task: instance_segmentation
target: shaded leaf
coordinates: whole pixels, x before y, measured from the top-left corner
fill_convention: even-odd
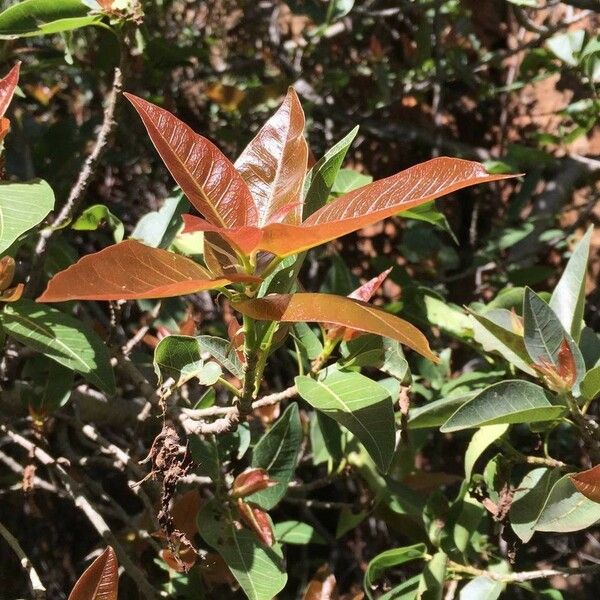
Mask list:
[[[297,545],[316,544],[325,544],[326,542],[322,536],[318,533],[312,525],[298,521],[291,520],[277,523],[274,528],[276,538],[279,542],[284,543]]]
[[[104,552],[87,568],[76,583],[69,596],[68,600],[117,600],[118,588],[118,565],[116,555],[112,547],[108,546]]]
[[[150,212],[141,217],[137,223],[130,237],[140,241],[146,245],[153,247],[168,248],[171,244],[177,232],[182,227],[182,222],[181,217],[182,213],[189,209],[189,202],[184,198],[182,192],[179,193],[166,199],[160,210]]]
[[[483,427],[473,435],[465,454],[465,476],[466,480],[470,480],[477,460],[485,451],[490,446],[508,430],[508,424],[500,424],[498,425],[492,425]]]
[[[199,342],[195,337],[179,335],[169,335],[161,340],[155,348],[153,361],[156,374],[160,384],[170,377],[179,385],[198,375],[203,366],[204,362],[201,355],[201,348]]]
[[[456,411],[460,407],[465,404],[470,400],[474,398],[475,394],[470,392],[470,394],[462,395],[452,398],[437,400],[426,404],[420,407],[411,408],[409,415],[409,426],[411,429],[434,428],[442,426]]]

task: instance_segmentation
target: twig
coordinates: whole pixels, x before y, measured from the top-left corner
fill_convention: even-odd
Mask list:
[[[46,589],[40,579],[33,565],[23,550],[18,541],[6,528],[1,522],[0,525],[0,534],[5,540],[20,560],[21,565],[28,575],[32,590],[34,600],[44,600],[46,597]]]
[[[104,113],[103,120],[94,148],[86,160],[75,184],[71,190],[66,202],[50,226],[42,231],[35,250],[30,279],[28,283],[28,296],[37,294],[43,270],[42,266],[47,252],[49,242],[74,215],[85,197],[85,193],[93,178],[100,159],[106,150],[115,125],[114,116],[118,98],[122,88],[122,75],[121,70],[118,66],[114,71],[113,81]]]

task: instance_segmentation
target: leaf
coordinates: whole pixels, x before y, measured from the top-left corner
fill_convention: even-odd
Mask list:
[[[245,528],[237,529],[230,515],[221,514],[216,500],[211,500],[205,504],[198,516],[198,528],[201,535],[208,544],[218,551],[250,600],[272,600],[284,587],[287,581],[287,575],[284,569],[282,552],[278,542],[271,547],[260,542],[254,533]]]
[[[111,396],[115,391],[115,382],[107,346],[96,333],[89,329],[79,320],[56,309],[24,299],[6,306],[0,317],[0,321],[5,331],[12,337],[23,344],[38,351],[59,363],[82,374],[88,381]]]
[[[153,361],[156,374],[160,384],[170,377],[179,385],[198,375],[203,366],[204,362],[201,355],[201,349],[200,344],[197,338],[191,336],[177,335],[169,335],[161,340],[155,348]]]
[[[373,177],[367,174],[361,173],[352,169],[341,169],[337,175],[332,188],[332,193],[339,196],[363,187],[373,182]]]
[[[233,375],[239,379],[242,379],[244,375],[244,368],[240,361],[236,352],[231,343],[223,339],[213,336],[204,335],[196,337],[203,351],[209,353],[213,358]]]
[[[434,201],[408,210],[404,211],[399,215],[403,218],[407,218],[428,223],[441,230],[449,234],[453,240],[458,246],[458,241],[447,220],[444,214],[438,210]]]
[[[576,489],[570,475],[565,475],[554,484],[543,508],[535,525],[535,531],[566,533],[585,529],[600,521],[600,504],[588,499]]]
[[[599,365],[587,371],[581,384],[581,392],[583,397],[587,400],[594,400],[600,393],[600,365]]]
[[[326,542],[322,536],[318,533],[312,525],[298,521],[292,520],[285,521],[275,524],[274,528],[276,538],[279,542],[284,543],[297,545],[318,544],[325,544]]]
[[[57,33],[96,23],[101,20],[101,15],[88,15],[90,9],[80,0],[25,0],[9,7],[0,14],[0,37],[7,38],[14,38]]]
[[[258,213],[257,226],[263,226],[268,223],[279,222],[298,224],[301,220],[302,211],[301,196],[303,182],[307,167],[308,149],[303,133],[305,122],[303,110],[295,90],[290,87],[284,101],[278,110],[265,124],[235,162],[235,167],[249,188]]]
[[[533,535],[536,522],[553,486],[561,476],[560,470],[542,467],[534,469],[525,475],[515,490],[509,514],[511,526],[513,530],[523,543],[529,542]]]
[[[585,29],[577,29],[569,32],[556,35],[547,40],[546,43],[551,52],[561,60],[571,66],[577,66],[578,62],[577,54],[582,50],[585,37]]]
[[[122,241],[124,234],[124,227],[122,221],[118,218],[104,205],[100,204],[96,204],[86,208],[71,226],[73,229],[81,231],[91,231],[99,229],[105,223],[112,229],[115,242],[118,243]]]
[[[45,418],[68,402],[73,388],[74,376],[73,371],[45,357],[36,356],[33,360],[27,362],[22,372],[22,376],[25,380],[32,379],[31,385],[24,384],[21,394],[22,399],[28,406],[29,413],[38,418]]]
[[[590,226],[587,232],[574,249],[563,273],[550,298],[549,305],[556,315],[564,328],[572,337],[576,343],[579,342],[583,323],[585,299],[585,288],[591,236],[593,232],[593,226]]]
[[[465,479],[470,480],[477,460],[486,450],[490,446],[508,430],[508,424],[501,424],[497,425],[492,425],[483,427],[474,434],[465,453]]]
[[[309,170],[304,181],[304,193],[303,220],[326,204],[340,170],[341,165],[350,146],[358,133],[359,127],[357,126],[342,139],[329,149],[317,163]]]
[[[285,322],[318,322],[347,327],[363,332],[376,334],[396,340],[435,362],[438,360],[430,349],[426,338],[419,330],[409,323],[380,309],[350,298],[327,294],[298,293],[294,294],[276,294],[265,297],[234,303],[233,307],[241,313],[258,320]]]
[[[380,596],[377,600],[415,600],[420,580],[420,575],[416,575],[408,579],[388,592]]]
[[[459,600],[497,600],[507,584],[500,581],[494,580],[485,576],[477,576],[466,584],[461,590],[459,594]]]
[[[418,600],[441,600],[443,591],[443,587],[446,576],[448,557],[444,552],[438,551],[426,565],[420,577],[416,598]]]
[[[449,432],[495,424],[513,424],[556,420],[565,412],[566,406],[552,404],[553,396],[537,384],[519,380],[508,380],[487,387],[472,399],[460,407],[444,424],[440,429],[441,432]]]
[[[408,374],[408,365],[401,347],[397,341],[370,334],[366,334],[350,341],[341,349],[344,357],[340,362],[346,370],[354,366],[372,366],[402,382]]]
[[[387,569],[398,566],[407,562],[423,558],[427,551],[426,545],[421,543],[385,551],[377,555],[369,562],[364,575],[363,586],[368,598],[373,599],[372,589],[374,588],[374,583],[381,575]]]
[[[53,191],[45,181],[35,180],[27,183],[0,183],[0,254],[7,249],[24,233],[42,221],[53,208],[55,201]]]
[[[69,300],[117,300],[162,298],[190,294],[203,290],[216,288],[228,284],[229,280],[224,278],[212,279],[204,268],[187,258],[165,250],[149,247],[133,240],[126,241],[110,246],[99,252],[85,256],[76,263],[53,277],[49,282],[46,290],[37,300],[41,302],[61,302]]]
[[[171,196],[165,200],[163,206],[157,211],[153,211],[144,215],[137,223],[130,237],[152,247],[168,248],[171,244],[182,224],[181,214],[189,208],[189,203],[180,191],[178,194]]]
[[[11,101],[19,79],[20,65],[19,61],[9,72],[0,82],[0,117],[4,116]]]
[[[68,600],[117,600],[118,588],[118,564],[116,555],[112,547],[108,546],[105,550],[84,572],[76,583],[69,596]]]
[[[256,208],[248,187],[231,162],[207,139],[199,135],[169,112],[134,95],[125,92],[126,97],[132,104],[140,116],[156,149],[175,180],[193,205],[209,222],[217,226],[236,227],[256,223],[258,218]]]
[[[387,390],[382,386],[362,375],[352,372],[331,371],[323,380],[318,381],[306,376],[298,376],[295,380],[299,395],[312,406],[332,418],[352,432],[364,446],[383,473],[387,471],[393,457],[395,446],[395,425],[392,401]]]
[[[298,459],[298,455],[303,436],[297,403],[291,403],[285,411],[268,432],[262,437],[253,450],[252,463],[252,468],[261,468],[267,471],[271,480],[278,484],[248,496],[247,500],[258,505],[266,510],[273,508],[286,494],[289,482],[292,480]]]
[[[446,398],[430,402],[420,407],[411,408],[409,415],[409,425],[410,429],[436,428],[444,424],[456,411],[460,407],[473,398],[475,394],[471,393],[451,398]]]
[[[600,503],[600,465],[596,465],[595,467],[570,476],[572,483],[577,490],[587,498],[597,503]]]

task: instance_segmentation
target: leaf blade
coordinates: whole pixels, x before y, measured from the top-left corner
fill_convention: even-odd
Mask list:
[[[118,564],[116,555],[112,547],[108,546],[102,554],[88,567],[77,581],[70,594],[68,600],[117,600],[118,584]]]

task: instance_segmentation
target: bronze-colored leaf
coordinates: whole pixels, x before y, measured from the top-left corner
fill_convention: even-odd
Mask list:
[[[264,226],[276,219],[292,224],[299,224],[301,219],[301,190],[307,168],[308,148],[303,132],[305,123],[304,114],[295,90],[289,87],[286,98],[278,110],[264,125],[235,162],[235,166],[248,185],[258,211],[258,226]]]
[[[174,178],[195,208],[212,224],[224,227],[237,227],[245,225],[253,225],[257,223],[257,211],[248,187],[233,165],[212,142],[198,134],[168,111],[131,94],[125,94],[140,116],[156,149]]]
[[[203,290],[220,287],[230,282],[228,278],[212,279],[204,268],[187,258],[165,250],[150,247],[133,240],[128,240],[109,247],[99,252],[85,256],[76,263],[53,277],[49,282],[46,290],[37,300],[41,302],[59,302],[78,299],[83,300],[106,300],[149,299],[177,296],[194,293]]]
[[[76,583],[69,596],[68,600],[117,600],[118,588],[118,564],[115,552],[112,547],[108,546],[104,552],[87,568]]]
[[[270,479],[267,471],[261,468],[252,468],[245,471],[236,477],[231,488],[231,496],[235,498],[241,498],[270,487],[277,485],[277,482]]]
[[[332,573],[328,565],[322,565],[317,571],[310,582],[308,584],[304,592],[303,600],[337,600],[338,596],[337,586],[335,577]]]
[[[20,67],[20,63],[17,63],[1,81],[0,79],[0,117],[3,117],[13,97],[19,79]]]
[[[434,362],[439,361],[430,348],[427,339],[418,329],[408,322],[382,310],[360,301],[345,297],[327,294],[307,293],[277,294],[245,301],[234,303],[233,307],[240,312],[255,319],[282,322],[318,322],[347,327],[363,332],[372,333],[393,339],[405,345]]]
[[[272,524],[268,515],[265,511],[255,506],[249,504],[238,498],[238,508],[240,516],[245,525],[255,533],[262,542],[271,547],[275,540]]]
[[[600,503],[600,465],[597,465],[592,468],[570,476],[571,481],[575,487],[582,495],[595,502]]]

